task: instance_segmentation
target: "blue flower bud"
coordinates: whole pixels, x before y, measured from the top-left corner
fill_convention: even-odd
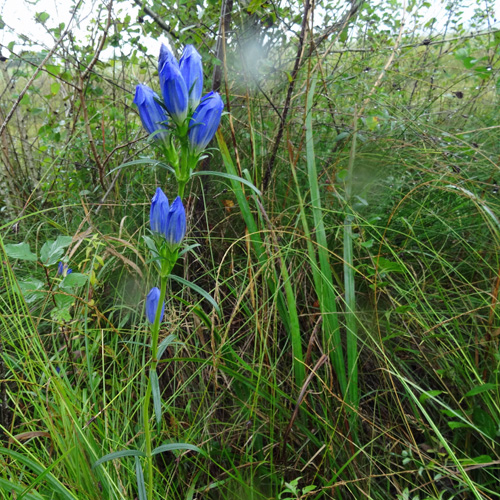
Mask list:
[[[166,46],[162,44],[159,57],[158,68],[161,89],[166,109],[172,118],[178,123],[182,123],[185,119],[187,115],[188,103],[188,89],[179,68],[179,64],[173,55]]]
[[[169,208],[169,204],[168,199],[164,193],[161,188],[158,187],[152,200],[150,211],[150,222],[151,228],[153,232],[162,233],[165,226],[166,221],[168,214]]]
[[[219,126],[224,104],[219,94],[214,92],[211,92],[205,95],[193,114],[190,122],[188,138],[191,146],[195,153],[199,153],[204,150],[215,134]]]
[[[163,233],[168,243],[173,247],[178,246],[182,241],[186,233],[186,216],[184,206],[179,195],[172,204],[168,212],[168,215]]]
[[[61,261],[58,265],[58,269],[57,274],[59,275],[66,276],[72,273],[72,269],[68,267],[68,264],[66,264]]]
[[[181,73],[185,82],[189,96],[188,101],[190,109],[194,110],[200,102],[203,86],[203,69],[200,55],[192,45],[187,45],[185,48],[179,64]]]
[[[153,90],[146,85],[140,84],[137,87],[133,103],[137,105],[142,123],[147,132],[151,134],[160,130],[166,130],[157,133],[154,137],[158,139],[165,139],[167,136],[167,127],[166,123],[168,118],[165,109],[156,101],[160,98]]]
[[[155,320],[157,310],[160,297],[160,291],[157,287],[153,287],[148,294],[146,300],[146,316],[149,322],[153,324]],[[160,320],[161,321],[164,315],[164,309],[165,305],[163,302],[162,306]]]

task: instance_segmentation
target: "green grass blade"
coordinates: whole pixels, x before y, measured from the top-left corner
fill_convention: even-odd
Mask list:
[[[321,193],[319,188],[317,171],[315,158],[312,119],[312,113],[313,99],[316,80],[313,77],[307,98],[306,131],[306,147],[307,167],[312,209],[315,227],[315,233],[318,246],[318,255],[321,274],[321,280],[316,274],[315,283],[316,290],[323,318],[322,330],[324,342],[327,350],[330,354],[331,361],[338,379],[341,391],[345,396],[347,388],[347,383],[341,336],[337,317],[336,296],[333,286],[333,277],[329,259],[328,246],[321,202]]]
[[[58,479],[51,474],[49,470],[53,467],[46,468],[30,458],[22,454],[6,448],[0,448],[0,453],[9,457],[23,464],[39,475],[41,477],[50,485],[53,491],[58,493],[59,498],[66,500],[75,500],[75,498]],[[65,457],[63,456],[58,459],[61,460]],[[57,461],[56,463],[52,465],[57,465]]]
[[[280,316],[290,336],[292,345],[294,361],[293,363],[296,385],[301,387],[305,379],[305,368],[303,362],[302,340],[295,296],[291,283],[287,268],[283,258],[278,258],[282,280],[285,291],[285,297],[283,298],[281,291],[277,289],[275,283],[270,279],[266,280],[272,294],[276,294],[277,298],[277,303]],[[247,198],[239,182],[232,181],[232,186],[246,224],[250,234],[250,238],[260,264],[263,265],[268,265],[268,259],[256,223],[249,206]],[[219,130],[216,135],[218,143],[226,170],[233,175],[237,175],[228,149],[221,132]]]
[[[250,181],[239,176],[231,174],[225,172],[211,171],[197,171],[192,174],[192,177],[204,175],[208,175],[217,176],[244,184],[253,190],[256,194],[260,196],[261,194],[260,190]]]
[[[103,463],[112,460],[120,458],[132,456],[137,457],[146,457],[145,453],[139,450],[123,450],[115,452],[106,455],[97,460],[91,467],[94,468]]]

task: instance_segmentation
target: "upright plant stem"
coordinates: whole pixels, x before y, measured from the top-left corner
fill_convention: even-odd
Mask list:
[[[151,432],[149,418],[149,409],[152,391],[151,379],[149,376],[143,407],[144,430],[146,449],[146,454],[148,481],[148,500],[153,500],[153,469]],[[156,370],[158,361],[157,359],[159,332],[161,317],[162,306],[165,300],[167,283],[167,278],[162,276],[160,287],[160,296],[154,322],[151,333],[151,356],[150,371]],[[146,364],[145,369],[148,368]]]

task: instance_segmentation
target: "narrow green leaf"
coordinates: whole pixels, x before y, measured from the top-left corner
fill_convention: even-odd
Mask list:
[[[152,392],[154,409],[155,411],[155,417],[158,427],[161,423],[162,411],[162,407],[161,396],[159,386],[159,382],[156,370],[155,369],[151,369],[149,374]]]
[[[154,239],[146,235],[142,235],[143,239],[151,252],[153,253],[155,257],[159,254],[157,249],[156,246]]]
[[[236,175],[230,174],[225,172],[211,171],[197,171],[192,174],[192,177],[203,175],[211,175],[220,177],[239,182],[251,188],[256,194],[260,196],[261,194],[260,190],[251,182],[243,178]]]
[[[144,165],[148,165],[155,166],[166,169],[170,171],[175,174],[175,169],[169,165],[163,162],[158,161],[150,158],[145,158],[124,163],[113,169],[109,171],[107,175],[109,175],[123,168],[131,166]]]
[[[35,473],[39,475],[43,475],[43,479],[49,484],[53,492],[57,494],[58,498],[65,500],[77,500],[57,478],[53,476],[50,472],[51,467],[47,468],[22,454],[6,448],[0,448],[0,455],[4,455],[8,456],[30,468]],[[61,460],[64,456],[60,458]]]
[[[394,262],[391,261],[383,257],[379,257],[378,262],[378,272],[380,273],[399,272],[404,272],[404,268],[401,264]]]
[[[484,392],[491,390],[495,390],[497,387],[497,385],[492,383],[486,383],[472,389],[466,393],[464,397],[468,397],[483,393]]]
[[[37,261],[37,256],[30,251],[30,247],[28,243],[21,242],[17,244],[9,244],[5,245],[5,249],[6,253],[10,258],[22,260],[33,261]]]
[[[131,456],[140,457],[146,457],[145,453],[139,450],[123,450],[115,452],[106,455],[97,460],[91,467],[94,468],[103,463],[107,461],[113,460],[119,458],[127,457]]]
[[[164,352],[174,341],[176,337],[172,333],[162,340],[158,347],[157,356],[158,361],[162,356]]]
[[[197,285],[178,276],[174,275],[169,275],[169,277],[178,282],[184,285],[189,287],[204,297],[214,308],[220,314],[220,310],[218,305],[211,295],[207,292]]]
[[[138,492],[138,500],[147,500],[147,495],[146,491],[143,471],[139,457],[136,456],[135,459],[136,477]]]
[[[312,114],[316,77],[311,80],[311,86],[307,97],[306,132],[306,149],[307,167],[311,204],[315,229],[314,237],[316,238],[319,267],[320,272],[314,270],[313,275],[316,293],[320,304],[323,321],[322,327],[323,337],[323,348],[330,353],[331,360],[342,394],[347,394],[348,381],[347,381],[343,348],[338,320],[337,308],[336,304],[337,294],[335,290],[332,269],[330,262],[329,247],[324,220],[324,212],[322,208],[322,194],[319,187],[317,166],[315,160]],[[316,263],[315,249],[308,245],[311,262]],[[350,363],[351,372],[356,362],[351,358]],[[303,225],[307,229],[307,220]],[[354,394],[350,389],[350,398]],[[354,353],[353,349],[347,350]],[[352,335],[347,338],[353,339]],[[354,400],[349,402],[355,404]]]
[[[466,458],[461,460],[462,465],[464,466],[468,466],[482,464],[487,464],[491,462],[493,462],[493,458],[491,456],[487,455],[480,455],[480,456],[472,458]]]
[[[442,393],[444,391],[438,390],[432,390],[424,392],[420,395],[419,400],[422,404],[428,399],[430,398],[434,398]]]
[[[195,243],[184,248],[179,252],[178,257],[180,257],[186,253],[190,252],[191,251],[196,248],[202,246],[198,243]]]
[[[188,450],[202,453],[201,449],[194,445],[186,443],[171,443],[169,444],[165,444],[158,447],[153,450],[152,453],[153,456],[161,453],[169,451],[184,450]]]
[[[18,495],[22,494],[25,489],[22,485],[16,483],[12,480],[6,480],[0,477],[0,492],[4,492],[8,495],[11,495],[13,491]],[[27,500],[45,500],[39,493],[33,492],[31,493],[27,493],[23,496]],[[11,498],[7,496],[1,497],[2,498]]]

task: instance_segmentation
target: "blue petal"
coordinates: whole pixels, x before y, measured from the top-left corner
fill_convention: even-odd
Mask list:
[[[184,79],[189,95],[189,107],[193,110],[197,107],[200,101],[203,88],[203,72],[201,56],[192,45],[187,45],[185,48],[179,64],[181,73]]]
[[[167,125],[168,117],[166,111],[159,103],[159,96],[151,89],[146,85],[140,84],[136,86],[136,91],[134,101],[138,108],[140,117],[144,127],[149,134],[152,134],[158,132],[154,137],[163,139],[167,137]]]
[[[204,97],[191,118],[188,138],[191,145],[195,152],[199,153],[204,150],[215,134],[219,126],[224,104],[218,93],[210,92]]]
[[[146,300],[146,316],[149,322],[153,324],[155,320],[157,310],[160,297],[160,291],[157,287],[153,287],[148,294]],[[165,304],[163,302],[162,306],[160,320],[160,322],[163,317]]]
[[[179,64],[173,55],[164,44],[162,44],[160,54],[158,68],[161,89],[166,109],[170,115],[177,123],[181,123],[187,117],[188,101],[188,89],[179,68]]]
[[[186,232],[186,216],[184,206],[179,195],[171,205],[166,223],[164,234],[167,241],[171,246],[178,246],[182,241]]]
[[[168,199],[160,187],[156,189],[155,195],[153,196],[150,211],[150,222],[151,228],[153,232],[161,233],[168,215],[169,208],[169,204]]]

